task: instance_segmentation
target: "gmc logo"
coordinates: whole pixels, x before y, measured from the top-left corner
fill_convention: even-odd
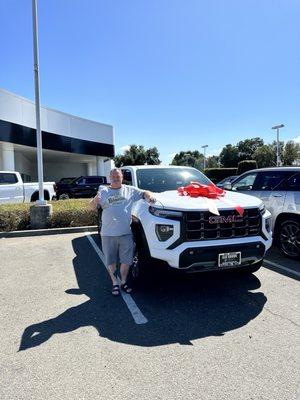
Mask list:
[[[209,219],[209,223],[212,224],[229,223],[239,222],[243,221],[243,217],[239,216],[230,215],[228,216],[210,216]]]

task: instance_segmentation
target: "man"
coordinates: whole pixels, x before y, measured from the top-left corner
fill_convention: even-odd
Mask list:
[[[116,264],[119,258],[120,264],[121,287],[126,293],[130,293],[132,290],[127,281],[128,272],[133,260],[133,253],[134,247],[133,238],[131,230],[131,211],[133,203],[138,200],[143,198],[150,202],[155,202],[155,198],[151,192],[142,190],[134,187],[122,184],[123,175],[121,169],[113,168],[110,173],[111,184],[108,186],[100,186],[96,200],[103,209],[102,216],[101,236],[102,240],[102,248],[106,261],[106,265],[112,281],[112,295],[116,296],[120,295],[120,290],[117,279],[115,275],[116,269]]]

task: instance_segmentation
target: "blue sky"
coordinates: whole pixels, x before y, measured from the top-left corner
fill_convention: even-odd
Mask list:
[[[199,149],[204,144],[209,144],[208,153],[217,153],[226,143],[234,143],[248,137],[259,136],[268,142],[276,137],[270,126],[283,122],[286,126],[281,132],[282,139],[287,140],[300,137],[300,2],[296,0],[218,0],[203,1],[199,0],[39,0],[41,95],[43,105],[113,125],[115,130],[116,151],[131,143],[158,147],[164,162],[171,161],[170,155],[180,150]],[[31,0],[0,0],[0,42],[1,46],[0,87],[32,99],[34,95],[33,81]]]

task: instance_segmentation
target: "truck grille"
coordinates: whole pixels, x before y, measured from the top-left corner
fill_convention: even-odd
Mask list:
[[[210,240],[232,238],[240,238],[248,236],[256,236],[261,234],[261,222],[262,220],[259,208],[253,208],[251,209],[245,209],[243,217],[240,217],[236,210],[228,210],[220,211],[220,217],[217,217],[208,211],[200,212],[196,211],[184,213],[184,224],[185,240],[188,241]]]

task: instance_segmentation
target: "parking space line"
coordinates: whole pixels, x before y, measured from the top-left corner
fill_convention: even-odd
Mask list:
[[[128,294],[121,290],[121,295],[131,314],[136,324],[145,324],[149,321],[147,319],[142,313],[135,302],[130,294]],[[103,253],[92,237],[91,238],[90,232],[86,232],[85,234],[90,243],[96,252],[98,256],[104,265],[105,265],[105,258]],[[121,282],[118,278],[119,284],[121,283]]]
[[[298,272],[283,266],[279,264],[272,261],[266,260],[264,260],[264,263],[285,271],[298,277],[300,277],[300,273]]]

